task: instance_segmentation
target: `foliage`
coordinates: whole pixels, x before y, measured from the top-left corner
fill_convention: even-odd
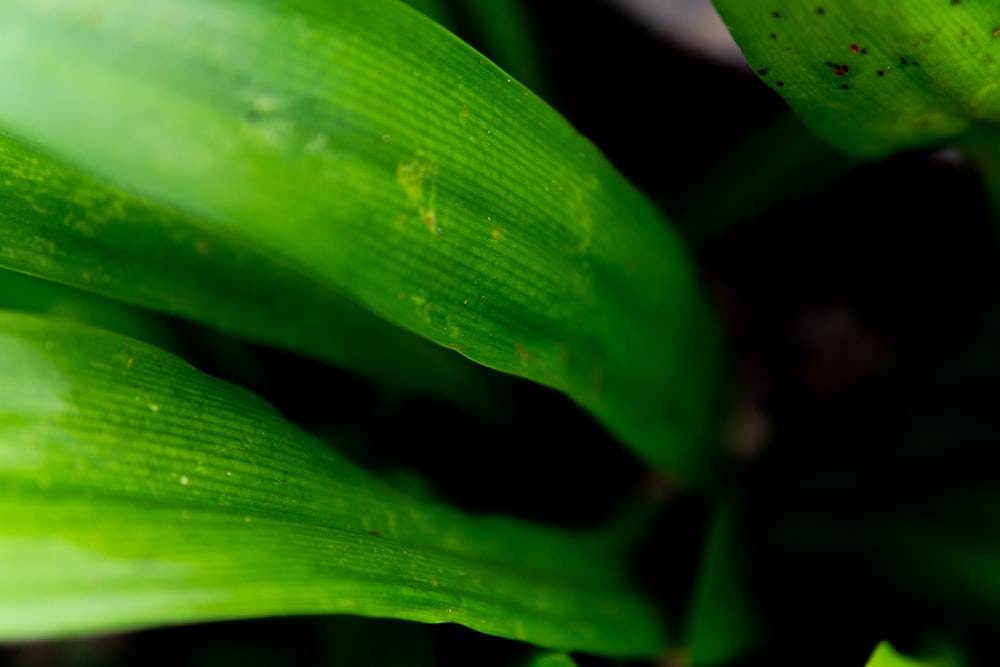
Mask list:
[[[47,640],[61,665],[101,661],[97,634],[165,627],[127,635],[106,661],[128,663],[130,652],[172,644],[173,662],[261,662],[293,645],[334,664],[679,665],[871,664],[990,665],[1000,653],[990,622],[1000,611],[995,399],[991,387],[1000,314],[992,245],[1000,194],[999,18],[987,0],[715,2],[761,83],[672,52],[654,81],[602,52],[574,50],[530,22],[565,20],[516,2],[356,0],[6,0],[0,14],[0,343],[0,641]],[[606,62],[620,68],[605,92],[618,115],[604,127],[572,105],[573,73]],[[700,100],[678,95],[640,123],[625,93],[654,95],[661,83],[698,85]],[[713,125],[704,110],[724,103],[735,117],[727,127]],[[592,7],[604,32],[637,35]],[[249,649],[262,627],[292,633]],[[941,166],[941,149],[956,149],[962,166]],[[753,294],[739,278],[748,275],[765,286]]]

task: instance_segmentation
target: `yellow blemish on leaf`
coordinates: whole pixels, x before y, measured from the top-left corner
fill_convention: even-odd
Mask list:
[[[416,308],[418,318],[425,323],[430,323],[431,305],[427,298],[420,295],[411,295],[410,300]]]
[[[418,152],[413,161],[397,164],[396,181],[402,188],[409,202],[417,211],[417,216],[430,232],[439,238],[442,234],[442,230],[438,222],[434,201],[435,197],[435,190],[432,180],[434,171],[434,167]]]
[[[519,343],[515,343],[515,351],[521,360],[522,364],[526,365],[530,362],[534,362],[538,363],[539,359],[527,352],[523,345]]]

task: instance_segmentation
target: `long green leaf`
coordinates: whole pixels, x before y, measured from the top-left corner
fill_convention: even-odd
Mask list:
[[[892,0],[819,0],[809,3],[798,0],[751,1],[745,0],[715,0],[716,6],[748,60],[763,81],[782,96],[812,130],[841,150],[862,157],[877,157],[899,150],[949,141],[983,122],[1000,123],[1000,19],[991,0],[913,0],[903,3]]]
[[[9,0],[0,8],[0,126],[102,177],[196,218],[203,229],[282,258],[386,319],[492,368],[522,376],[566,392],[650,462],[689,480],[703,473],[719,356],[719,340],[687,252],[651,204],[557,113],[453,36],[395,0],[291,0],[284,2],[209,0]]]
[[[655,613],[629,586],[615,547],[597,534],[575,535],[500,517],[469,518],[441,506],[407,497],[374,479],[286,421],[262,401],[240,389],[204,375],[178,359],[132,339],[75,324],[4,312],[0,317],[0,527],[0,639],[52,636],[201,620],[307,613],[346,613],[430,622],[456,622],[484,632],[560,649],[623,655],[653,654],[663,642]]]
[[[489,417],[489,406],[497,398],[483,379],[483,372],[450,352],[386,323],[285,261],[257,252],[234,239],[200,227],[192,218],[113,189],[0,134],[0,223],[5,231],[0,242],[0,266],[208,324],[224,332],[290,349],[333,363],[398,391],[434,396],[464,407],[468,412]]]

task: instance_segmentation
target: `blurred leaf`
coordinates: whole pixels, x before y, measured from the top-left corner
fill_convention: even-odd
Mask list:
[[[577,667],[577,662],[569,655],[565,653],[547,652],[535,652],[528,661],[518,667]]]
[[[917,659],[906,656],[896,651],[888,641],[882,641],[876,647],[870,659],[866,664],[866,667],[960,667],[961,663],[953,654],[937,659]]]
[[[185,349],[163,316],[91,293],[12,271],[0,269],[0,309],[25,311],[75,320],[136,338],[176,354],[183,354]]]
[[[739,0],[715,0],[716,6],[751,65],[765,83],[781,95],[812,130],[833,145],[857,157],[880,157],[896,151],[950,141],[982,122],[1000,122],[1000,21],[993,2],[974,0],[912,0],[904,4],[890,0],[818,0],[810,4],[794,0],[776,0],[766,3]]]
[[[409,5],[432,20],[454,32],[453,22],[451,13],[448,9],[444,0],[403,0]]]
[[[995,228],[995,236],[1000,237],[1000,128],[992,126],[982,126],[978,127],[963,139],[962,144],[963,153],[977,163],[988,195],[992,206],[993,216],[996,223]]]
[[[705,243],[721,236],[738,225],[797,201],[826,187],[848,172],[857,162],[832,148],[805,128],[799,118],[789,111],[752,132],[728,149],[713,166],[667,204],[668,211],[684,233],[696,243]]]
[[[542,80],[541,59],[537,49],[538,40],[532,31],[532,26],[522,0],[459,0],[455,5],[470,17],[474,32],[481,36],[482,50],[502,68],[514,76],[522,83],[537,93],[541,92]]]
[[[685,643],[692,667],[710,667],[727,664],[749,651],[759,642],[764,631],[758,610],[754,609],[750,596],[748,574],[746,570],[748,549],[743,545],[739,531],[739,514],[736,498],[731,494],[717,500],[710,523],[685,630]]]
[[[566,392],[646,460],[686,480],[698,479],[715,455],[712,416],[718,394],[720,339],[686,250],[652,205],[615,171],[605,158],[550,107],[441,28],[393,0],[295,1],[277,5],[259,0],[235,4],[221,0],[94,0],[84,8],[73,0],[9,0],[0,8],[0,59],[18,66],[0,68],[0,126],[108,180],[184,212],[199,229],[292,266],[400,326],[486,365]]]
[[[486,633],[554,648],[614,655],[651,655],[661,648],[662,636],[655,611],[628,587],[617,546],[598,534],[570,534],[501,517],[467,517],[440,505],[406,496],[373,478],[279,416],[272,408],[247,392],[204,375],[175,357],[132,339],[71,323],[6,312],[0,319],[0,487],[0,639],[21,639],[115,630],[183,622],[293,614],[345,613],[437,623],[456,622]]]

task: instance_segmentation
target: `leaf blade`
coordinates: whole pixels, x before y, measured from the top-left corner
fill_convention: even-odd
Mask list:
[[[0,366],[11,382],[0,390],[0,509],[5,518],[0,540],[0,638],[9,639],[124,629],[158,624],[286,614],[346,613],[430,622],[458,622],[481,631],[561,649],[628,654],[652,654],[663,640],[652,608],[628,588],[614,547],[594,535],[574,535],[501,517],[466,517],[446,507],[407,497],[371,477],[290,424],[252,394],[202,374],[172,356],[128,338],[79,325],[4,312],[0,316]]]
[[[94,5],[99,20],[90,21],[68,6],[9,3],[2,18],[4,54],[23,66],[4,70],[0,83],[0,122],[65,157],[137,192],[185,211],[219,234],[230,234],[283,257],[388,320],[481,363],[565,391],[648,461],[686,479],[698,479],[712,457],[709,417],[718,387],[719,339],[689,256],[654,208],[568,123],[524,88],[438,27],[393,2],[292,3],[282,12],[267,3],[178,3],[101,1]]]

